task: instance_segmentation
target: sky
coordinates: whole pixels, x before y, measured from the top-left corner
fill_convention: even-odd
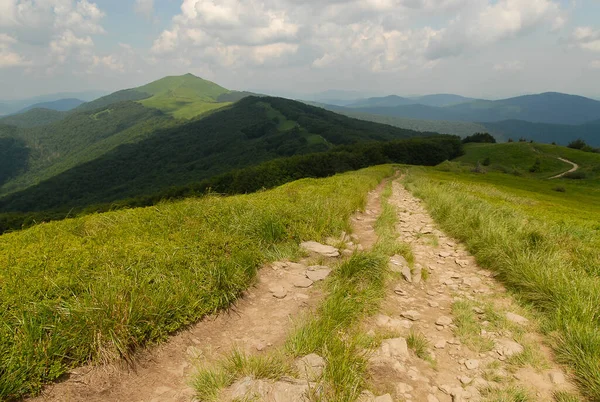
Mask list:
[[[111,91],[138,86],[165,76],[191,73],[232,89],[251,90],[294,96],[333,89],[375,94],[418,95],[436,93],[454,93],[466,96],[498,98],[551,90],[600,98],[600,0],[181,0],[0,0],[0,99],[15,99],[56,92],[92,90]]]

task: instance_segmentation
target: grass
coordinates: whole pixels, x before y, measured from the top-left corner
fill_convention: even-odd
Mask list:
[[[493,340],[481,336],[481,331],[483,328],[473,310],[474,303],[466,300],[460,300],[453,303],[452,307],[453,321],[456,326],[455,334],[460,340],[460,341],[474,350],[481,353],[492,350],[494,346]]]
[[[264,356],[256,356],[248,355],[238,349],[234,349],[231,353],[221,360],[216,368],[214,367],[201,369],[194,375],[192,385],[197,390],[196,395],[200,401],[216,400],[221,390],[226,387],[232,384],[237,380],[244,377],[249,377],[257,379],[277,379],[287,375],[292,375],[296,374],[296,370],[290,360],[284,354],[276,353]]]
[[[518,386],[512,385],[504,387],[487,387],[480,391],[483,397],[483,401],[488,402],[532,402],[535,400],[529,395],[528,391]]]
[[[406,339],[408,348],[414,351],[415,355],[421,359],[426,360],[430,360],[429,349],[429,342],[423,334],[410,330],[412,331],[409,334]]]
[[[364,205],[366,194],[384,177],[392,173],[391,166],[372,168],[319,180],[305,179],[271,190],[249,195],[222,198],[213,196],[144,208],[94,215],[36,226],[30,229],[0,236],[0,389],[0,400],[38,392],[42,385],[57,378],[71,368],[87,362],[99,362],[128,357],[140,346],[165,340],[168,335],[208,314],[229,306],[254,279],[257,269],[267,260],[293,254],[300,240],[319,240],[348,229],[348,216]],[[352,262],[369,271],[375,263],[369,257],[358,257]],[[351,271],[358,268],[347,267],[339,272]]]
[[[585,395],[592,400],[600,400],[600,273],[600,192],[592,179],[573,184],[561,181],[567,190],[564,194],[553,191],[555,181],[488,173],[484,175],[417,169],[413,169],[405,183],[416,195],[424,200],[430,213],[447,233],[465,243],[481,265],[496,272],[499,279],[525,303],[538,311],[542,319],[541,329],[552,336],[557,358],[571,367]],[[596,157],[584,155],[582,159]]]

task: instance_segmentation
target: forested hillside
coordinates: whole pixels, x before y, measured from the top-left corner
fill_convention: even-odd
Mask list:
[[[353,119],[294,101],[278,98],[247,97],[230,107],[199,120],[157,131],[143,141],[123,145],[97,158],[68,170],[24,191],[0,199],[0,211],[36,211],[59,208],[68,208],[106,202],[153,193],[170,186],[181,186],[223,173],[280,157],[326,151],[334,146],[369,141],[382,141],[428,135],[384,125]],[[139,109],[140,121],[146,121],[148,109],[130,102],[125,108]],[[61,144],[70,149],[84,139],[73,139],[69,136]]]

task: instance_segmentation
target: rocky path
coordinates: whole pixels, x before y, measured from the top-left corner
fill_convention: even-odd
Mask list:
[[[71,372],[64,381],[48,386],[41,395],[29,400],[37,402],[45,401],[60,402],[97,402],[101,401],[120,402],[186,402],[194,400],[194,391],[190,384],[190,379],[196,367],[216,361],[235,348],[251,354],[261,354],[282,346],[292,326],[292,319],[301,315],[301,313],[318,305],[322,298],[320,282],[326,278],[339,259],[376,242],[373,225],[380,211],[379,196],[383,188],[383,184],[369,194],[365,212],[357,212],[352,218],[353,236],[343,234],[341,239],[330,239],[330,243],[339,245],[344,241],[344,247],[340,250],[334,247],[313,242],[307,242],[302,245],[309,256],[296,263],[288,261],[277,261],[260,269],[256,284],[249,289],[230,311],[207,318],[174,336],[161,346],[149,348],[136,356],[133,367],[116,365],[81,367]]]
[[[411,273],[402,257],[391,258],[390,267],[397,272],[396,278],[390,285],[380,313],[364,325],[373,337],[380,333],[384,339],[380,348],[374,351],[370,359],[373,390],[363,394],[365,401],[425,401],[429,402],[472,401],[553,401],[555,392],[571,392],[575,388],[569,383],[567,374],[553,362],[552,353],[536,330],[534,320],[526,318],[528,314],[519,308],[489,271],[480,268],[462,246],[439,231],[421,203],[398,183],[394,182],[391,203],[397,207],[399,239],[412,245],[416,263]],[[525,392],[530,399],[520,398]]]
[[[573,162],[566,159],[562,158],[559,157],[558,159],[573,166],[570,170],[564,172],[549,178],[552,179],[559,178],[565,176],[565,175],[576,171],[579,169],[579,165]]]

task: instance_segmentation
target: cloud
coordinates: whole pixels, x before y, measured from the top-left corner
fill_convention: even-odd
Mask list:
[[[488,1],[478,2],[455,17],[447,27],[443,29],[437,40],[428,51],[428,57],[434,59],[454,56],[491,45],[499,41],[519,37],[540,26],[548,24],[553,30],[559,28],[565,22],[559,4],[550,0],[499,0],[488,4]]]
[[[507,62],[498,63],[493,66],[494,71],[502,71],[515,72],[520,71],[524,69],[524,66],[522,62],[518,61],[505,61]]]
[[[572,32],[571,39],[572,43],[582,49],[595,52],[600,52],[600,29],[595,29],[586,25],[585,27],[578,27]]]
[[[11,50],[11,46],[17,41],[14,38],[6,34],[0,32],[0,68],[4,68],[30,65],[32,63],[30,61],[26,60],[19,54]]]
[[[135,12],[149,19],[153,16],[154,12],[154,0],[135,0],[134,9]]]
[[[600,60],[594,60],[589,63],[589,67],[593,69],[600,69]]]

